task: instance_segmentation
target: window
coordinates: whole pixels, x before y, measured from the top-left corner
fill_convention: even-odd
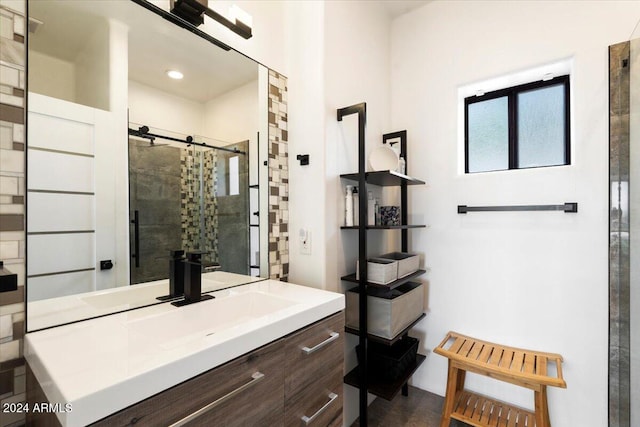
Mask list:
[[[216,172],[217,180],[217,186],[216,197],[240,195],[240,169],[239,156],[228,157],[222,154],[221,160],[217,162]]]
[[[491,92],[482,95],[465,98],[465,172],[469,173],[563,165],[570,165],[569,76],[565,75],[546,81],[540,81]]]

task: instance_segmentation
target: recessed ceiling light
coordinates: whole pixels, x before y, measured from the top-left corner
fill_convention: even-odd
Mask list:
[[[174,70],[168,70],[166,73],[168,77],[178,80],[183,79],[184,75],[180,71]]]

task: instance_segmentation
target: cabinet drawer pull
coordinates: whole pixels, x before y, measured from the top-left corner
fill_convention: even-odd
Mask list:
[[[311,348],[305,346],[302,349],[303,352],[308,355],[318,350],[339,338],[339,333],[335,332],[331,332],[329,338],[328,338],[322,342]]]
[[[338,398],[338,395],[332,392],[328,394],[329,400],[325,405],[324,405],[314,414],[310,417],[304,416],[301,419],[304,425],[308,425],[311,423],[319,416],[328,408],[330,404]]]
[[[228,400],[244,391],[264,379],[265,375],[260,372],[255,372],[252,376],[250,381],[225,395],[210,403],[200,409],[185,417],[175,423],[170,425],[169,427],[177,427],[182,426],[195,419],[218,406]]]

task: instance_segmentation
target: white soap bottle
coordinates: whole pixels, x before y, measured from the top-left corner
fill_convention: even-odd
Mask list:
[[[359,196],[358,187],[354,185],[352,194],[353,196],[353,225],[358,227],[359,223]]]
[[[399,157],[398,172],[404,175],[406,175],[406,162],[404,158],[403,156]]]
[[[373,198],[373,194],[370,190],[368,193],[367,215],[368,219],[367,220],[367,225],[375,225],[375,199]]]
[[[353,210],[353,186],[347,184],[346,188],[345,209],[345,226],[353,226],[353,217],[354,219]]]

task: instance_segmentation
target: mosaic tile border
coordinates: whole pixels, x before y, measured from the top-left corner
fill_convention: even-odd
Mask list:
[[[25,121],[26,88],[25,67],[26,58],[25,47],[25,18],[24,11],[15,11],[0,4],[0,259],[5,262],[5,267],[18,275],[18,291],[0,293],[0,404],[25,401],[26,395],[25,364],[23,356],[23,339],[25,332],[25,300],[24,296],[25,258]],[[23,413],[3,413],[0,419],[0,427],[11,427],[25,424]]]
[[[218,199],[216,195],[218,194],[218,158],[217,151],[209,149],[203,153],[203,183],[212,183],[212,186],[208,191],[205,187],[204,196],[204,235],[203,250],[208,253],[207,260],[218,263],[219,259],[218,253],[219,241],[218,229],[219,231],[218,203]]]
[[[180,150],[181,175],[181,220],[182,228],[181,232],[182,248],[186,251],[201,250],[206,253],[205,259],[209,261],[218,262],[218,201],[216,196],[218,183],[217,174],[217,154],[215,150],[199,151],[193,147]],[[212,183],[212,188],[201,191],[201,184],[200,177],[202,173],[202,183]],[[204,224],[200,223],[201,216],[200,208],[204,202]],[[200,228],[204,227],[204,234]]]
[[[269,277],[273,279],[287,280],[289,272],[289,196],[288,187],[289,177],[288,152],[287,78],[272,70],[269,70],[268,85],[269,89],[268,98],[268,122],[269,126],[268,147],[268,203],[269,209],[268,228],[269,238],[268,247]]]
[[[201,203],[200,198],[200,164],[199,153],[196,153],[195,147],[185,148],[180,150],[181,177],[181,213],[182,235],[182,248],[186,251],[191,251],[196,249],[200,249],[199,245],[200,239],[200,221],[199,208]],[[192,246],[198,243],[198,247]]]

